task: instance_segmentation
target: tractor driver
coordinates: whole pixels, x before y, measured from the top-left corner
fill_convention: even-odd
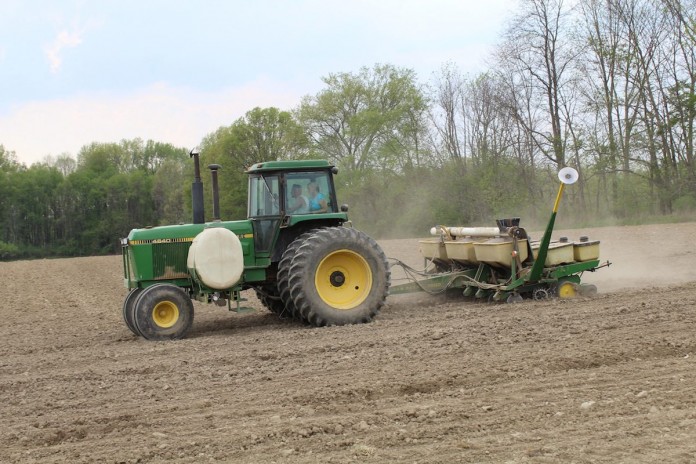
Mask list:
[[[323,194],[319,193],[319,188],[316,182],[310,182],[307,186],[309,197],[309,212],[314,213],[320,213],[327,212],[328,208],[326,200]]]
[[[289,201],[288,210],[287,208],[288,213],[301,214],[305,214],[309,212],[309,201],[306,196],[302,195],[302,189],[301,185],[297,184],[293,184],[291,191],[291,197],[292,197]]]

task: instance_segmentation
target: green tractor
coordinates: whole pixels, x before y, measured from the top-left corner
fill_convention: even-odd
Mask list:
[[[134,229],[121,241],[125,286],[130,290],[123,303],[123,318],[129,329],[135,334],[151,340],[179,339],[185,336],[191,328],[194,316],[193,300],[216,304],[241,313],[242,290],[253,289],[264,306],[281,316],[296,318],[314,326],[339,325],[369,322],[377,315],[389,292],[390,272],[385,255],[377,243],[364,233],[351,227],[347,214],[347,206],[337,207],[333,176],[338,170],[324,160],[274,161],[255,164],[248,171],[248,219],[236,221],[220,221],[217,181],[218,165],[211,165],[214,217],[209,223],[204,221],[203,195],[198,153],[191,152],[195,165],[195,179],[192,187],[194,223]]]

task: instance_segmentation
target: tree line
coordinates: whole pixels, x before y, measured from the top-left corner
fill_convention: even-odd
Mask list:
[[[295,109],[254,108],[236,121],[207,135],[200,143],[202,164],[220,163],[221,211],[224,220],[246,217],[246,170],[251,164],[272,159],[326,158],[340,168],[336,181],[340,202],[349,203],[352,222],[377,237],[424,235],[434,223],[490,225],[496,217],[522,216],[529,226],[544,223],[557,185],[555,174],[563,165],[576,167],[581,179],[566,195],[567,218],[576,224],[599,223],[616,218],[625,222],[663,215],[686,214],[696,209],[696,169],[694,157],[694,123],[696,119],[696,0],[522,0],[500,39],[486,72],[472,76],[463,74],[455,63],[446,63],[425,83],[412,70],[385,64],[325,76],[319,93],[304,97]],[[117,239],[133,227],[190,221],[190,187],[192,170],[186,149],[155,141],[125,140],[118,143],[85,145],[75,160],[65,155],[27,167],[17,163],[15,153],[0,147],[0,257],[107,253],[117,250]]]
[[[16,155],[0,146],[0,259],[52,256],[73,256],[112,253],[118,249],[118,238],[126,235],[131,228],[181,220],[186,205],[181,187],[187,167],[188,152],[168,144],[136,139],[117,143],[94,143],[82,148],[76,160],[65,154],[28,167],[17,162]]]

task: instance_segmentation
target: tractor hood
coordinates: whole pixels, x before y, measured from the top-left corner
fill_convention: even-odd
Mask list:
[[[251,266],[255,264],[255,255],[253,251],[253,231],[251,223],[245,220],[239,221],[211,222],[203,224],[192,224],[172,225],[132,230],[126,239],[122,239],[126,287],[132,288],[149,285],[158,281],[183,279],[187,282],[190,276],[187,264],[189,249],[195,238],[204,230],[214,228],[223,228],[232,232],[239,239],[245,266]]]
[[[238,221],[212,222],[201,224],[190,224],[172,225],[134,229],[129,234],[127,240],[130,245],[167,243],[192,241],[200,232],[207,228],[221,227],[229,230],[236,234],[240,239],[245,238],[250,238],[252,235],[252,227],[250,222],[245,220]]]

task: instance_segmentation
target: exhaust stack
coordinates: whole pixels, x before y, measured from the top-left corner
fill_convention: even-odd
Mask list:
[[[211,164],[207,166],[211,170],[212,185],[213,207],[213,221],[220,221],[219,195],[218,180],[218,171],[222,166],[218,164]]]
[[[192,184],[192,201],[193,223],[196,224],[200,224],[205,223],[203,187],[200,174],[200,170],[199,153],[197,148],[193,148],[190,153],[190,157],[194,159],[194,181]]]

